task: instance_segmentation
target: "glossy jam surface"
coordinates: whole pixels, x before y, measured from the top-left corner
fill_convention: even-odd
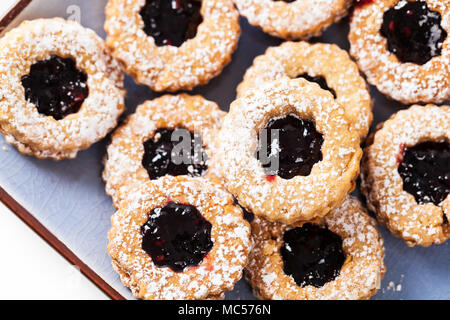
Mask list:
[[[443,141],[433,142],[429,141],[420,143],[414,146],[404,148],[399,166],[398,171],[403,181],[403,189],[414,196],[418,204],[431,203],[438,205],[447,197],[450,192],[450,145],[448,141]]]
[[[194,206],[170,202],[164,206],[152,210],[147,221],[141,228],[142,236],[142,248],[152,259],[155,265],[159,267],[168,267],[176,272],[183,272],[186,268],[199,265],[213,246],[211,238],[211,230],[212,226],[199,212]]]
[[[144,22],[144,32],[148,35],[154,38],[157,46],[161,46],[170,45],[178,47],[182,45],[186,40],[194,38],[196,35],[198,26],[203,20],[200,12],[201,6],[201,1],[197,0],[146,0],[145,4],[141,10],[140,14]]]
[[[328,85],[325,78],[321,76],[317,76],[313,77],[308,75],[309,74],[303,74],[299,76],[299,78],[303,78],[307,80],[308,81],[316,83],[323,89],[328,91],[332,93],[333,97],[336,98],[336,94],[334,90],[328,87]]]
[[[163,176],[168,175],[176,176],[181,175],[188,175],[194,177],[203,176],[207,170],[207,165],[206,163],[207,157],[204,151],[205,147],[201,143],[201,138],[197,137],[187,130],[183,128],[179,128],[175,130],[171,129],[161,128],[156,131],[154,137],[144,142],[144,155],[142,160],[142,164],[149,174],[150,179],[156,179]],[[191,141],[184,141],[187,137]],[[184,150],[186,148],[190,150]]]
[[[289,115],[283,118],[272,119],[268,123],[264,131],[260,132],[260,137],[267,137],[260,139],[257,152],[258,155],[266,174],[269,176],[277,175],[284,179],[290,179],[296,176],[308,176],[310,173],[314,164],[322,160],[322,156],[321,147],[324,140],[322,134],[316,131],[314,123],[309,120],[303,120],[293,115]]]
[[[410,1],[402,0],[395,6],[384,13],[381,33],[387,40],[388,50],[396,55],[399,60],[404,63],[409,62],[421,65],[426,63],[434,57],[441,55],[442,45],[447,36],[446,32],[441,26],[441,16],[439,12],[430,10],[425,1]]]
[[[53,54],[50,59],[37,61],[31,66],[29,74],[22,77],[21,81],[25,91],[25,99],[35,105],[39,113],[52,117],[57,120],[61,120],[67,115],[78,112],[82,104],[87,97],[89,93],[88,87],[86,83],[87,79],[87,75],[76,68],[75,61],[71,58],[62,58]]]
[[[342,241],[340,237],[326,228],[310,223],[306,223],[301,227],[291,229],[285,232],[283,237],[284,243],[281,249],[281,254],[283,261],[285,274],[292,276],[298,286],[303,287],[311,285],[317,288],[321,287],[328,282],[333,281],[340,273],[341,268],[345,261],[345,255],[342,248]]]

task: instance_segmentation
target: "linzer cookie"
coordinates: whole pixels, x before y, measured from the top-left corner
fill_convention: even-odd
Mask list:
[[[359,163],[362,153],[359,144],[359,136],[345,116],[344,110],[336,101],[330,92],[320,88],[318,84],[302,79],[283,79],[267,83],[259,88],[249,91],[243,96],[232,103],[218,137],[219,155],[219,168],[228,189],[237,199],[240,205],[256,215],[261,215],[269,219],[290,224],[299,220],[309,220],[325,215],[340,205],[355,186],[355,180],[359,172]]]
[[[273,222],[257,217],[252,224],[252,235],[255,245],[250,254],[249,263],[244,274],[254,290],[254,294],[261,299],[288,300],[351,300],[368,299],[378,291],[385,269],[383,261],[384,255],[383,241],[376,227],[375,220],[368,216],[364,209],[356,198],[348,197],[341,207],[335,210],[321,220],[298,223],[288,226]]]
[[[212,78],[219,74],[225,65],[230,62],[232,54],[236,48],[240,34],[239,15],[231,0],[185,0],[181,1],[151,0],[111,0],[107,3],[105,28],[107,35],[106,44],[112,49],[114,56],[122,65],[127,73],[131,75],[137,83],[145,85],[157,91],[166,91],[189,90],[196,86],[207,83]]]
[[[105,137],[109,131],[117,125],[117,121],[124,108],[123,76],[118,64],[113,60],[101,39],[92,30],[84,28],[76,22],[56,18],[26,21],[6,34],[0,40],[0,125],[0,132],[4,135],[7,142],[17,147],[20,152],[33,155],[39,158],[50,158],[56,160],[75,157],[78,151],[86,148]]]
[[[351,22],[349,37],[351,45],[351,53],[366,76],[369,83],[373,84],[384,94],[389,97],[405,104],[418,103],[440,103],[450,98],[450,39],[448,35],[450,31],[450,0],[421,0],[417,1],[395,0],[379,0],[377,1],[363,2],[355,8]]]
[[[307,39],[314,36],[319,36],[323,30],[333,23],[339,21],[342,17],[346,16],[353,0],[233,0],[238,8],[241,15],[247,18],[250,24],[259,27],[265,32],[275,36],[290,40],[297,39]]]
[[[361,189],[367,199],[368,208],[376,213],[378,220],[389,228],[393,234],[403,239],[409,246],[418,245],[426,246],[443,243],[450,237],[450,226],[449,222],[450,212],[450,144],[450,107],[429,105],[425,106],[415,105],[392,116],[389,120],[378,126],[377,130],[369,140],[364,156],[361,175],[362,181]]]
[[[366,82],[360,75],[357,65],[352,61],[346,51],[333,44],[326,44],[322,43],[312,44],[305,42],[285,42],[281,46],[268,48],[264,55],[256,57],[252,65],[246,72],[243,80],[237,89],[238,97],[243,96],[247,90],[258,87],[267,82],[273,81],[283,77],[296,78],[301,78],[318,83],[320,87],[331,92],[338,103],[344,107],[346,117],[350,120],[362,139],[367,135],[372,119],[372,102]]]
[[[188,177],[175,177],[167,176],[155,181],[150,181],[137,185],[110,220],[112,225],[109,235],[108,252],[113,261],[113,267],[119,274],[124,284],[131,289],[136,297],[149,300],[158,299],[222,299],[225,291],[232,289],[241,276],[247,261],[250,248],[250,225],[242,218],[242,210],[235,204],[231,196],[206,180],[200,180]]]
[[[113,202],[116,207],[123,198],[127,196],[129,189],[134,184],[157,179],[166,175],[178,176],[185,175],[201,178],[209,178],[213,181],[221,183],[215,164],[216,151],[215,142],[217,132],[220,128],[224,114],[215,103],[198,96],[191,96],[187,94],[178,95],[166,95],[144,103],[138,107],[135,113],[128,117],[125,123],[113,133],[110,144],[107,149],[103,178],[106,183],[106,192],[113,198]]]

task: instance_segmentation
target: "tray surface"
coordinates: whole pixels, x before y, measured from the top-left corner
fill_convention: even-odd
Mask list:
[[[106,151],[106,142],[102,141],[81,152],[75,160],[66,160],[59,162],[48,160],[40,160],[19,154],[15,148],[6,144],[0,134],[0,186],[25,208],[83,261],[111,286],[126,298],[133,299],[129,290],[121,284],[119,277],[112,269],[110,259],[106,253],[107,233],[110,226],[110,217],[114,212],[110,198],[104,193],[104,184],[101,179],[102,164],[101,160]],[[380,226],[385,242],[387,271],[381,285],[381,289],[373,299],[450,299],[450,247],[449,242],[439,246],[409,248],[399,239],[393,237],[385,228]],[[245,19],[241,18],[242,34],[238,49],[231,62],[218,77],[214,78],[208,85],[197,88],[192,92],[201,94],[208,99],[217,102],[223,110],[227,110],[229,105],[235,98],[235,90],[245,72],[256,56],[264,53],[267,47],[281,44],[281,40],[269,36],[249,25]],[[80,19],[82,25],[91,28],[104,38],[105,33],[103,28],[105,0],[88,1],[76,0],[35,0],[10,24],[9,28],[16,26],[25,19],[59,17]],[[374,100],[374,121],[372,128],[379,122],[385,120],[393,113],[406,107],[387,99],[371,86],[371,93]],[[128,113],[133,112],[138,104],[160,95],[153,92],[148,88],[136,85],[127,75],[125,83],[127,91],[126,104]],[[348,26],[348,18],[340,23],[334,25],[325,32],[323,36],[310,40],[337,44],[342,48],[348,50],[349,44],[347,40]],[[250,288],[245,281],[241,279],[233,290],[227,293],[227,299],[254,299]],[[359,196],[358,190],[353,193]]]

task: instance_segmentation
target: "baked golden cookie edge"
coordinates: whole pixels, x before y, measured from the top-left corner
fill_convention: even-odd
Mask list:
[[[244,96],[231,103],[230,111],[225,117],[219,136],[219,167],[228,189],[237,199],[242,206],[257,215],[262,215],[268,219],[289,224],[299,220],[309,220],[325,215],[340,205],[348,194],[354,189],[356,177],[359,173],[359,162],[362,155],[357,134],[345,118],[343,109],[332,97],[331,93],[320,88],[317,84],[301,79],[290,79],[284,78],[250,91]],[[323,134],[324,140],[322,147],[323,160],[316,163],[308,176],[297,176],[287,181],[277,176],[268,179],[259,161],[253,156],[257,146],[258,131],[263,128],[271,118],[279,118],[290,114],[294,114],[302,118],[314,120],[317,131]]]
[[[0,89],[0,131],[4,134],[6,142],[17,147],[21,153],[33,155],[39,158],[49,158],[56,160],[75,157],[78,151],[86,148],[105,137],[109,131],[116,126],[118,118],[124,109],[123,75],[117,63],[111,57],[102,40],[91,30],[83,27],[77,23],[59,18],[39,19],[23,22],[16,28],[6,33],[0,40],[1,49],[0,56],[0,78],[3,85]],[[86,83],[89,88],[89,93],[78,112],[70,114],[61,120],[56,120],[52,117],[40,114],[34,104],[26,100],[21,78],[30,72],[30,66],[37,61],[49,59],[51,55],[73,58],[78,68],[88,75]]]
[[[265,32],[274,36],[288,40],[301,39],[306,40],[314,36],[319,36],[323,30],[333,23],[339,21],[342,17],[346,16],[353,1],[347,0],[333,0],[329,1],[315,0],[298,0],[291,3],[287,3],[283,1],[261,0],[233,0],[242,16],[246,17],[251,25],[261,28]]]
[[[402,63],[396,56],[387,49],[387,41],[380,33],[384,12],[400,1],[397,0],[382,0],[355,7],[350,24],[349,40],[351,45],[350,52],[355,59],[361,71],[366,75],[367,81],[388,97],[404,104],[425,103],[441,103],[450,98],[450,0],[425,0],[431,9],[440,13],[442,17],[441,25],[447,33],[447,39],[443,42],[441,55],[433,58],[423,65],[411,63]]]
[[[356,198],[349,196],[340,207],[321,219],[310,222],[324,226],[342,238],[342,245],[346,258],[339,275],[333,280],[318,288],[311,285],[303,287],[298,286],[292,277],[283,272],[283,262],[280,253],[284,231],[294,227],[302,226],[303,222],[297,223],[292,226],[288,226],[268,221],[261,218],[256,218],[252,225],[253,240],[255,244],[249,256],[249,263],[245,271],[245,277],[253,288],[255,296],[261,299],[286,300],[319,300],[323,299],[342,300],[359,300],[368,299],[378,291],[381,280],[385,273],[383,240],[377,230],[375,220],[369,216]]]
[[[363,140],[367,134],[373,117],[372,112],[372,101],[367,84],[360,75],[358,67],[350,58],[347,52],[341,49],[337,45],[321,43],[312,44],[305,42],[285,42],[277,47],[269,47],[263,55],[256,57],[252,65],[246,72],[242,81],[237,88],[237,96],[242,97],[248,90],[261,86],[264,82],[273,81],[283,77],[296,78],[301,75],[306,74],[312,77],[319,76],[323,77],[330,88],[336,92],[336,99],[345,109],[347,118],[351,121]]]
[[[247,256],[251,246],[249,224],[242,218],[242,210],[234,204],[232,197],[226,192],[205,180],[200,180],[187,177],[173,177],[167,176],[155,181],[147,182],[136,187],[129,195],[126,201],[122,203],[118,211],[112,216],[111,221],[112,226],[108,235],[109,242],[108,253],[111,257],[116,270],[123,275],[122,282],[131,288],[138,298],[153,300],[154,299],[202,299],[221,296],[224,291],[231,290],[236,282],[241,278],[244,267],[247,263]],[[168,199],[178,203],[193,205],[212,225],[211,235],[214,245],[198,266],[188,268],[182,272],[176,272],[167,267],[157,267],[152,261],[151,257],[141,248],[142,238],[140,229],[147,219],[151,210],[167,203]]]
[[[231,0],[203,0],[201,11],[204,20],[198,27],[196,37],[185,41],[180,47],[168,46],[156,46],[152,37],[148,36],[143,30],[144,23],[138,11],[145,5],[145,0],[133,0],[131,4],[124,0],[110,0],[106,7],[106,14],[105,29],[107,33],[106,44],[112,51],[115,58],[120,62],[126,73],[131,75],[138,84],[145,85],[156,91],[166,91],[191,90],[196,86],[206,84],[214,77],[218,75],[231,60],[232,53],[236,50],[241,31],[239,24],[239,15]]]
[[[432,203],[418,204],[413,195],[403,189],[403,182],[398,172],[399,158],[405,146],[413,146],[422,141],[437,141],[443,138],[450,140],[450,107],[430,105],[423,106],[415,105],[408,109],[402,110],[392,116],[386,121],[378,125],[377,129],[368,140],[361,167],[361,190],[367,200],[367,207],[376,214],[379,222],[387,226],[394,235],[401,238],[410,246],[419,245],[426,246],[443,243],[450,237],[450,225],[444,225],[443,215],[450,216],[450,196],[447,195],[446,199],[438,206]]]
[[[129,190],[136,184],[142,183],[150,180],[148,173],[142,164],[144,152],[143,142],[153,137],[157,129],[162,128],[174,129],[178,127],[183,127],[194,133],[199,133],[206,147],[206,153],[209,158],[207,162],[208,168],[206,175],[198,178],[204,178],[220,183],[220,175],[216,166],[216,156],[217,150],[216,139],[217,131],[220,129],[225,112],[221,111],[216,103],[207,100],[199,95],[190,95],[182,93],[177,95],[165,95],[155,99],[149,100],[138,106],[134,114],[130,115],[125,122],[112,134],[111,141],[107,148],[107,154],[104,160],[104,169],[102,177],[106,184],[105,188],[108,195],[112,197],[114,206],[117,208],[120,202],[126,197]]]

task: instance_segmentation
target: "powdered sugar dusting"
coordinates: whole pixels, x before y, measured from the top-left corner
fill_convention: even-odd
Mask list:
[[[157,91],[176,91],[182,89],[189,90],[198,85],[207,83],[210,79],[220,73],[222,69],[231,59],[231,55],[236,48],[240,33],[240,28],[238,22],[238,12],[234,7],[231,0],[203,0],[201,10],[203,21],[199,26],[195,37],[188,40],[179,47],[169,46],[156,46],[153,38],[147,35],[143,30],[143,22],[139,12],[146,0],[110,0],[106,8],[106,16],[105,29],[108,35],[106,40],[107,44],[113,51],[114,56],[121,62],[127,73],[131,74],[138,83],[146,85]]]
[[[371,143],[366,149],[361,176],[362,180],[362,190],[366,197],[369,209],[377,213],[378,219],[387,226],[396,235],[403,238],[409,246],[417,244],[425,246],[445,242],[450,236],[450,227],[443,224],[443,214],[450,215],[450,195],[439,206],[429,203],[421,205],[416,202],[414,196],[403,190],[403,183],[398,171],[398,157],[404,146],[412,146],[423,141],[437,141],[443,139],[450,141],[450,107],[428,105],[424,107],[416,105],[406,110],[402,110],[387,120],[374,135]]]
[[[224,114],[215,103],[198,96],[192,96],[185,94],[178,95],[166,95],[138,106],[136,112],[127,119],[126,123],[116,130],[112,136],[111,142],[107,149],[107,155],[103,177],[106,183],[106,193],[112,196],[115,207],[127,195],[128,189],[136,183],[141,183],[149,180],[148,174],[142,163],[144,151],[143,143],[152,137],[158,128],[172,128],[183,127],[194,133],[201,134],[203,144],[207,147],[206,152],[209,156],[207,178],[215,173],[215,147],[216,133],[220,128]]]
[[[339,20],[347,14],[347,10],[352,4],[352,0],[300,0],[289,3],[283,1],[261,0],[234,0],[241,14],[247,18],[250,24],[260,27],[265,31],[273,35],[287,39],[307,39],[313,36],[318,36],[327,27],[332,23]]]
[[[112,218],[112,228],[109,234],[110,241],[108,251],[113,260],[113,265],[122,276],[123,283],[130,287],[136,296],[145,299],[202,299],[212,296],[221,295],[224,291],[232,289],[234,285],[241,277],[243,268],[247,262],[247,256],[250,249],[250,229],[248,224],[242,217],[242,211],[234,205],[232,197],[226,192],[216,188],[208,181],[189,178],[164,177],[159,180],[142,184],[131,191],[127,200]],[[214,246],[198,267],[192,267],[181,273],[174,272],[169,268],[159,268],[152,263],[151,259],[141,247],[142,239],[140,228],[148,218],[148,214],[153,208],[164,205],[168,200],[194,205],[199,211],[212,225],[211,236]]]
[[[255,294],[261,298],[272,299],[287,299],[304,300],[335,299],[353,300],[358,299],[369,299],[380,287],[380,283],[385,271],[383,260],[384,256],[383,240],[377,230],[375,221],[367,215],[358,200],[352,197],[348,197],[341,207],[328,215],[318,223],[325,226],[342,238],[343,242],[343,249],[346,255],[346,260],[338,277],[319,288],[308,286],[302,288],[297,285],[292,277],[284,273],[280,249],[283,243],[283,235],[285,231],[293,227],[302,225],[300,223],[290,227],[258,218],[252,223],[253,237],[255,246],[250,255],[249,264],[246,269],[246,276],[255,290]]]
[[[318,43],[313,45],[306,42],[285,42],[281,46],[268,48],[265,54],[254,59],[253,66],[247,70],[243,81],[237,89],[238,96],[243,96],[248,89],[260,87],[264,83],[285,77],[296,78],[301,75],[320,76],[324,77],[328,86],[336,92],[336,101],[344,107],[346,117],[351,121],[362,138],[367,135],[372,118],[372,103],[368,88],[364,80],[360,75],[357,65],[353,62],[345,51],[334,45]]]
[[[354,186],[353,181],[358,173],[361,154],[358,135],[351,128],[345,117],[342,107],[335,102],[330,93],[320,89],[318,85],[302,79],[290,79],[284,78],[274,82],[268,83],[255,90],[249,90],[247,94],[232,103],[229,114],[225,117],[223,126],[218,138],[220,169],[228,188],[238,198],[239,203],[257,215],[263,215],[271,219],[290,223],[300,219],[305,220],[324,215],[339,205]],[[268,181],[260,163],[253,155],[256,148],[258,131],[263,128],[271,118],[281,117],[292,113],[306,119],[311,119],[315,122],[316,130],[325,135],[322,147],[323,160],[315,164],[309,177],[297,176],[290,180],[286,180],[276,177],[274,181]]]
[[[450,98],[450,36],[446,39],[442,45],[441,55],[433,58],[422,66],[412,63],[401,63],[396,56],[387,50],[387,41],[379,31],[382,24],[384,12],[395,5],[399,1],[387,0],[380,0],[354,9],[349,37],[351,48],[350,52],[355,58],[362,71],[366,74],[368,82],[374,85],[384,94],[394,99],[406,104],[422,102],[432,102],[439,103]],[[426,0],[429,7],[441,13],[442,19],[441,27],[450,35],[450,2],[446,0]]]

